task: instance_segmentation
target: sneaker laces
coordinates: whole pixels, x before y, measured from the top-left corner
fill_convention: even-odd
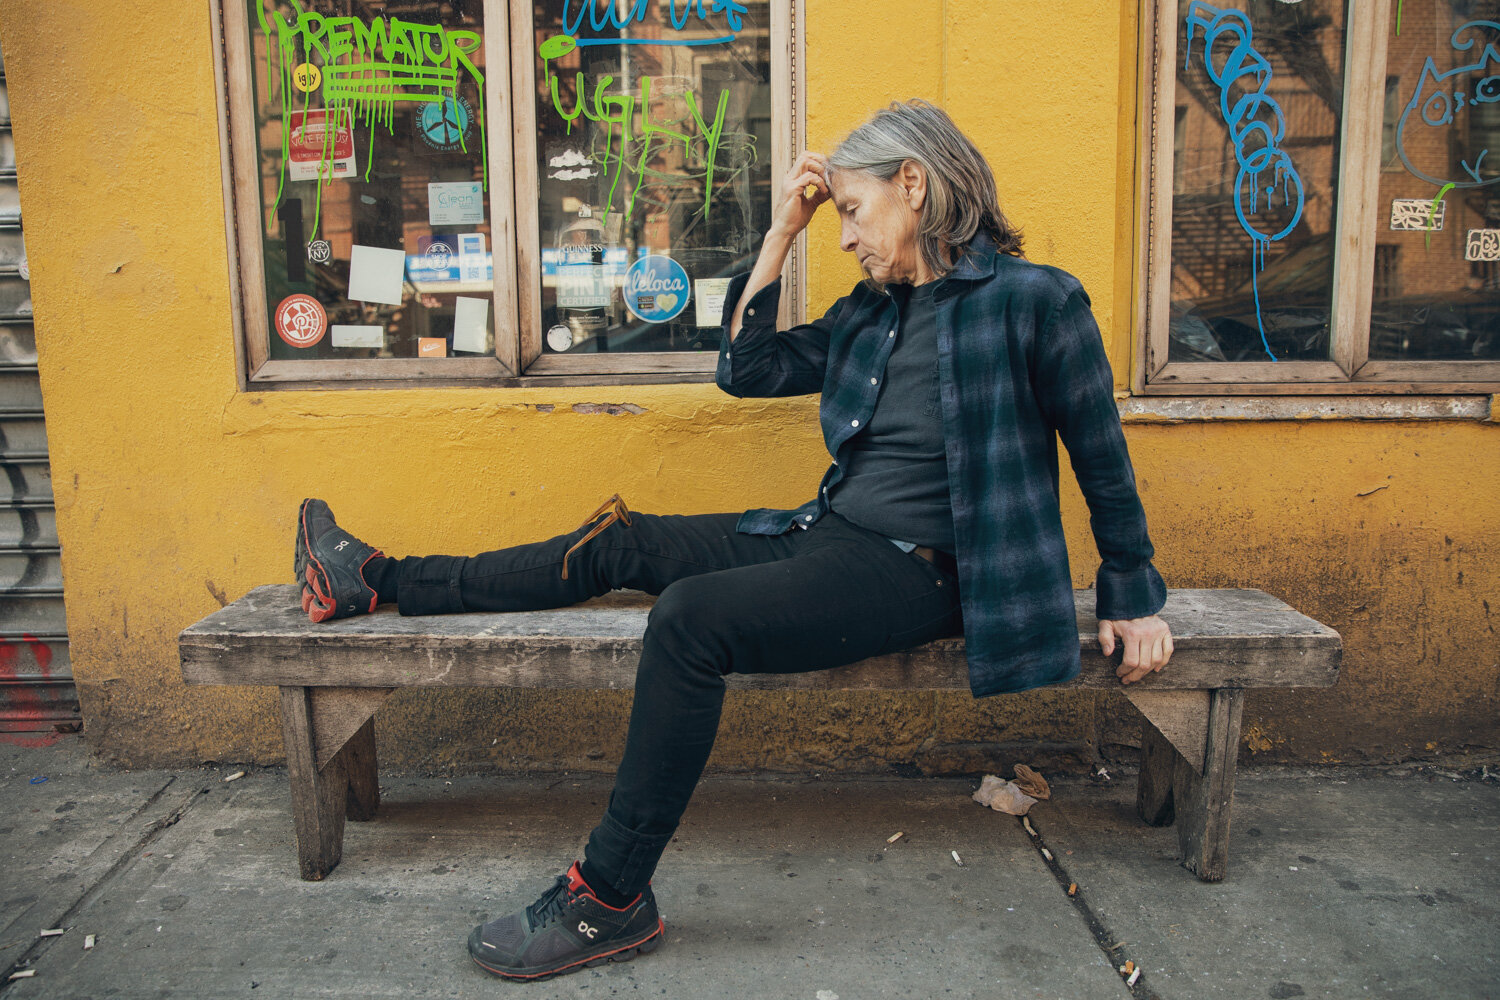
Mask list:
[[[628,528],[632,524],[631,513],[617,492],[608,499],[591,515],[584,521],[579,530],[597,521],[592,529],[565,552],[562,562],[561,578],[565,580],[569,579],[568,560],[574,552],[616,522],[623,522]]]
[[[563,915],[576,896],[568,889],[569,881],[567,875],[557,876],[554,886],[546,891],[537,901],[526,908],[526,913],[530,929],[534,930]]]

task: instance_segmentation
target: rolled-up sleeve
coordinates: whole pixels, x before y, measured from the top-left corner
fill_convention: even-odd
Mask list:
[[[776,323],[782,284],[779,278],[756,293],[746,305],[739,335],[731,343],[730,326],[735,308],[751,276],[745,274],[733,278],[725,295],[720,350],[715,380],[721,389],[737,397],[767,397],[801,395],[821,392],[827,361],[830,330],[846,299],[842,299],[819,320],[778,332]]]
[[[1085,291],[1075,285],[1038,336],[1034,372],[1038,402],[1063,443],[1090,511],[1091,528],[1102,560],[1096,580],[1098,618],[1110,620],[1134,619],[1157,613],[1165,603],[1166,587],[1151,561],[1154,553],[1113,394],[1113,375]]]

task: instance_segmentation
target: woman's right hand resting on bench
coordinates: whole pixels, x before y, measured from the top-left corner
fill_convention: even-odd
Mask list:
[[[1168,663],[1174,649],[1169,625],[1156,614],[1143,618],[1127,620],[1101,620],[1098,624],[1098,637],[1103,654],[1108,657],[1114,653],[1116,636],[1120,641],[1124,657],[1116,672],[1123,684],[1131,684],[1162,668]]]

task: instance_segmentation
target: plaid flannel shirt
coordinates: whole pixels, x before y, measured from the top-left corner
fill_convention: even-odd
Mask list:
[[[1059,507],[1058,437],[1062,440],[1091,513],[1091,526],[1102,561],[1095,580],[1100,619],[1135,619],[1159,612],[1165,599],[1113,394],[1113,378],[1087,295],[1078,281],[1066,272],[998,252],[982,234],[967,249],[935,294],[944,434],[971,689],[976,697],[1025,690],[1074,678],[1081,666],[1071,578]],[[811,524],[828,511],[827,492],[841,477],[851,439],[870,422],[899,322],[897,301],[862,283],[817,321],[777,332],[778,279],[748,302],[740,334],[731,345],[728,320],[750,276],[741,274],[728,287],[716,381],[723,390],[741,398],[821,394],[820,423],[832,463],[815,498],[795,510],[750,510],[737,525],[744,534],[777,534]]]

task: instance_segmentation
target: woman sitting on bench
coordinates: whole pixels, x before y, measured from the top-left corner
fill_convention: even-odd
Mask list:
[[[655,949],[664,933],[649,883],[714,746],[728,673],[818,671],[964,633],[974,696],[1018,691],[1071,679],[1081,669],[1074,601],[1059,507],[1057,439],[1060,435],[1087,503],[1102,563],[1097,575],[1099,637],[1106,656],[1123,645],[1119,677],[1127,685],[1166,665],[1173,649],[1169,629],[1157,615],[1165,599],[1115,404],[1112,373],[1085,292],[1070,274],[1023,259],[1020,234],[1003,218],[987,161],[941,109],[915,100],[879,111],[827,156],[805,151],[784,178],[756,266],[731,283],[716,382],[735,397],[821,395],[821,427],[832,461],[812,499],[798,509],[673,517],[632,512],[615,496],[575,533],[479,555],[388,558],[338,527],[324,501],[303,501],[296,535],[296,573],[313,621],[341,618],[393,601],[403,615],[533,610],[571,605],[621,587],[658,594],[645,635],[628,733],[612,796],[579,861],[532,905],[474,929],[467,947],[481,967],[504,978],[534,980]],[[841,248],[856,255],[866,278],[816,321],[778,332],[779,275],[797,235],[828,201],[839,215]]]

